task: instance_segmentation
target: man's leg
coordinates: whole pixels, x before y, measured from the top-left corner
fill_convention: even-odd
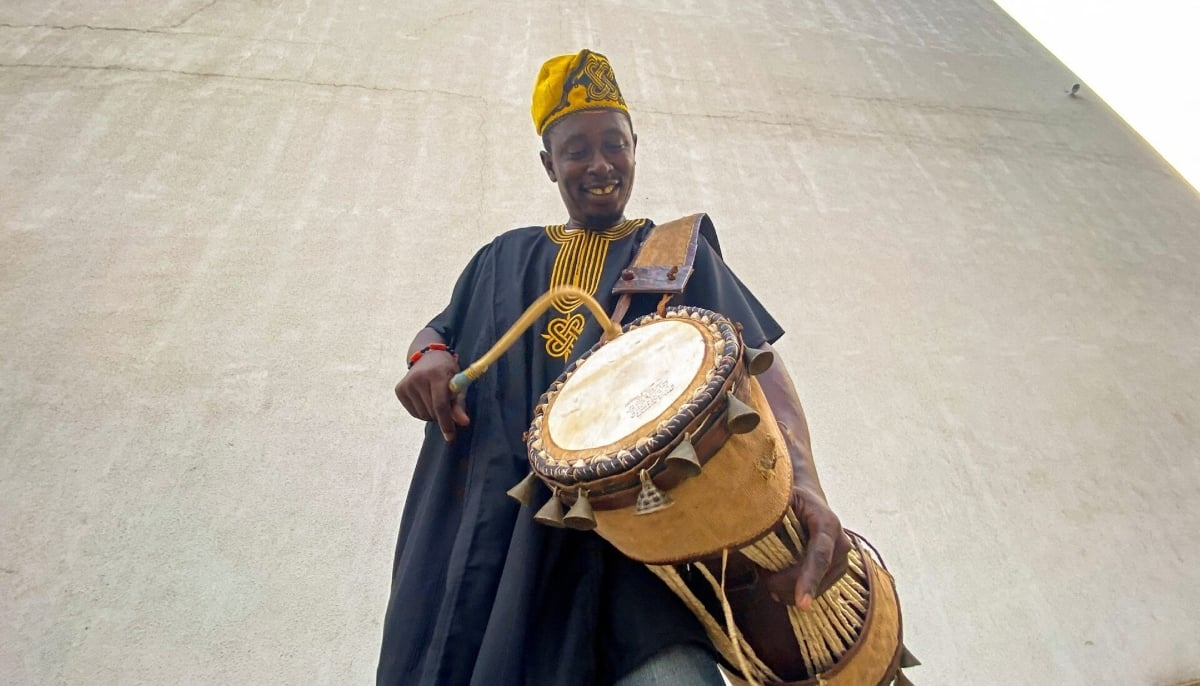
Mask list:
[[[725,682],[720,674],[714,659],[709,652],[695,645],[676,645],[656,654],[636,669],[618,681],[616,686],[724,686]]]

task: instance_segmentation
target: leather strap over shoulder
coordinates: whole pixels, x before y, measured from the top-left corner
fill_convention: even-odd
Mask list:
[[[702,212],[655,226],[640,248],[635,258],[622,273],[612,291],[616,295],[651,293],[676,295],[683,292],[692,273],[701,230],[707,236],[715,238],[715,231],[709,217]]]

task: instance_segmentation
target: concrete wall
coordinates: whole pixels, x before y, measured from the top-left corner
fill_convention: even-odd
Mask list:
[[[366,683],[372,679],[395,533],[420,429],[390,396],[409,336],[442,305],[465,258],[500,229],[564,219],[555,190],[542,175],[527,107],[533,77],[543,58],[589,45],[611,57],[641,137],[633,214],[665,219],[702,209],[716,217],[730,261],[790,332],[780,344],[806,403],[827,491],[845,522],[877,542],[899,580],[909,642],[926,664],[912,675],[921,684],[1158,684],[1200,672],[1200,242],[1200,197],[1090,92],[1065,97],[1074,77],[992,4],[980,0],[480,2],[11,2],[0,4],[0,683]]]

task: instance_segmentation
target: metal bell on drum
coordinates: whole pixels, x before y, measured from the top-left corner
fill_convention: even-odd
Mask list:
[[[531,471],[525,478],[506,492],[509,496],[516,500],[524,506],[531,505],[536,488],[537,479],[535,473]]]
[[[669,496],[655,485],[651,479],[647,470],[643,469],[640,473],[641,488],[636,501],[634,515],[644,515],[659,511],[671,506],[675,503]]]
[[[564,522],[562,503],[556,491],[547,502],[533,517],[534,521],[538,523],[557,528],[563,528]]]
[[[747,371],[751,375],[756,376],[764,372],[772,366],[774,359],[774,355],[772,351],[764,349],[756,349],[747,347],[744,351],[744,358]]]
[[[592,508],[588,499],[586,490],[581,488],[578,493],[576,501],[562,520],[565,526],[572,529],[586,531],[594,529],[597,525]]]
[[[667,466],[674,466],[687,479],[701,474],[702,467],[688,433],[679,444],[671,451],[666,460]]]
[[[748,433],[756,428],[760,420],[758,413],[752,408],[734,395],[733,391],[728,391],[727,396],[728,403],[726,417],[727,426],[733,434]]]

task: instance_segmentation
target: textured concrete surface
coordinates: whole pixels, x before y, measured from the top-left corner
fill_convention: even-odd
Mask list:
[[[633,213],[663,219],[702,209],[716,217],[730,261],[790,331],[780,346],[806,403],[827,491],[846,523],[877,542],[897,577],[920,684],[1163,684],[1200,671],[1200,198],[1097,99],[1062,95],[1074,77],[994,6],[981,0],[477,2],[8,2],[0,7],[0,682],[13,684],[368,683],[373,674],[393,542],[420,429],[390,396],[409,336],[442,305],[465,259],[496,231],[563,218],[557,195],[540,170],[526,103],[541,59],[589,45],[611,57],[641,136]]]

